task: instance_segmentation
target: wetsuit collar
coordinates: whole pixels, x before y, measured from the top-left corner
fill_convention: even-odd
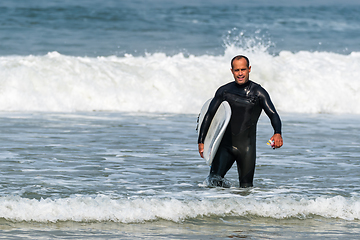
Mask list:
[[[244,88],[250,85],[251,80],[249,80],[245,83],[240,85],[234,81],[236,86],[240,88]]]

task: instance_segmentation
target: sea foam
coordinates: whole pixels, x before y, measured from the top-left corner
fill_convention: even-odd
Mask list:
[[[162,219],[176,222],[180,222],[187,219],[216,216],[251,216],[267,217],[276,219],[295,218],[302,219],[311,218],[315,215],[320,217],[331,218],[338,218],[346,220],[360,220],[360,199],[355,197],[347,198],[341,196],[327,197],[318,197],[314,199],[309,199],[296,196],[276,196],[266,199],[253,197],[224,197],[196,199],[187,199],[181,200],[173,198],[155,198],[157,197],[140,198],[112,199],[106,196],[88,197],[81,197],[81,196],[51,200],[52,199],[41,199],[41,200],[22,198],[18,196],[9,196],[5,197],[0,197],[0,217],[12,221],[56,222],[61,221],[89,222],[96,221],[102,222],[107,221],[126,223],[144,222]]]
[[[295,53],[283,51],[276,55],[271,55],[264,49],[243,49],[229,45],[222,56],[203,55],[199,56],[179,54],[171,56],[162,53],[148,54],[141,56],[126,55],[122,57],[113,56],[92,58],[86,57],[65,56],[57,52],[52,52],[42,56],[0,56],[0,111],[36,111],[59,112],[94,111],[197,113],[208,98],[212,97],[219,86],[233,80],[230,70],[230,59],[237,54],[246,54],[250,59],[252,67],[250,78],[267,89],[275,105],[280,112],[316,113],[347,113],[360,114],[360,69],[360,53],[356,52],[346,55],[327,52],[312,52],[304,51]]]

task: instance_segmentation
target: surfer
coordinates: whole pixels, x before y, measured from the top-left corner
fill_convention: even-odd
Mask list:
[[[226,84],[222,86],[216,91],[215,96],[211,102],[200,129],[198,141],[198,145],[200,156],[203,157],[204,145],[204,140],[212,120],[218,108],[223,101],[227,101],[231,108],[232,113],[230,121],[218,149],[211,166],[210,173],[206,180],[208,185],[212,187],[230,187],[230,184],[224,177],[236,160],[237,165],[240,187],[253,187],[253,178],[255,170],[256,154],[256,129],[258,120],[263,109],[270,120],[275,134],[269,139],[273,142],[273,148],[280,148],[283,144],[281,133],[281,120],[273,104],[267,91],[258,84],[248,79],[251,71],[249,60],[246,56],[238,55],[231,60],[231,71],[235,81]]]

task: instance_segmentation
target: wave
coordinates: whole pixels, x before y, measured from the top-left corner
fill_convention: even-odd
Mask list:
[[[161,219],[178,222],[193,218],[217,216],[248,216],[250,215],[278,219],[297,218],[301,219],[312,218],[314,215],[327,218],[338,218],[346,220],[360,220],[360,199],[355,197],[347,198],[341,196],[329,197],[318,197],[314,199],[300,198],[298,196],[274,197],[266,199],[246,198],[242,197],[222,198],[210,198],[199,200],[185,200],[152,198],[112,199],[106,196],[88,197],[78,197],[59,199],[54,200],[48,199],[43,199],[39,200],[22,198],[18,196],[0,197],[0,217],[9,221],[16,221],[54,222],[63,221],[88,222],[102,222],[110,221],[122,223],[134,223],[158,220]]]
[[[360,114],[360,72],[360,52],[354,52],[348,55],[344,55],[328,52],[315,52],[303,51],[295,53],[283,51],[276,55],[270,55],[265,47],[243,49],[229,44],[222,56],[203,55],[199,56],[180,54],[169,56],[163,53],[147,54],[139,56],[126,55],[122,57],[113,56],[92,58],[85,57],[66,56],[54,51],[43,56],[0,56],[0,111],[37,111],[60,112],[95,111],[152,112],[185,113],[198,113],[203,103],[214,94],[219,86],[233,80],[230,70],[230,59],[237,54],[246,54],[250,59],[252,67],[250,78],[259,83],[269,92],[275,105],[280,112],[314,113],[345,113]]]

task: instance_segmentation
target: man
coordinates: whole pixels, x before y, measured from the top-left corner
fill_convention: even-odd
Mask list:
[[[240,187],[253,187],[253,178],[255,170],[256,154],[256,129],[258,120],[263,109],[271,121],[272,126],[274,130],[274,135],[270,138],[274,143],[273,148],[280,148],[283,144],[281,133],[281,120],[273,104],[267,91],[258,84],[249,80],[249,75],[251,68],[248,58],[239,54],[231,60],[231,71],[235,81],[231,82],[220,87],[216,92],[215,96],[211,102],[200,129],[198,141],[198,145],[200,156],[203,157],[204,145],[204,141],[211,122],[220,104],[224,101],[228,102],[232,111],[232,115],[228,126],[212,163],[210,173],[207,179],[207,184],[212,187],[230,187],[229,183],[224,177],[235,161],[237,165]]]

